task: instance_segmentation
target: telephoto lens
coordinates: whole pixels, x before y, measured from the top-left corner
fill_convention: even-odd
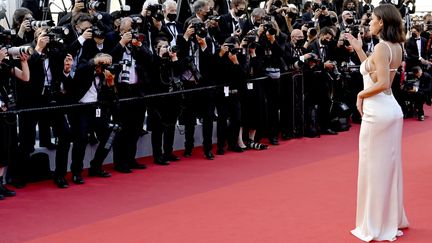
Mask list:
[[[12,47],[7,50],[8,55],[14,59],[19,59],[22,54],[32,55],[34,50],[31,46],[22,46],[18,47]]]

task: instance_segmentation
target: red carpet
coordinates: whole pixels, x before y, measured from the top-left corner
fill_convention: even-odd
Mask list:
[[[180,161],[167,167],[153,166],[149,157],[143,160],[150,168],[127,175],[115,173],[110,179],[86,178],[86,185],[72,185],[66,190],[57,189],[51,182],[32,184],[22,190],[17,191],[18,197],[0,201],[0,213],[2,221],[0,242],[168,242],[230,242],[292,242],[296,243],[321,242],[361,242],[348,233],[354,227],[357,171],[357,151],[359,126],[355,125],[350,131],[336,136],[323,136],[318,139],[301,139],[287,141],[266,151],[248,151],[242,154],[228,153],[211,161],[203,160],[201,152],[196,151],[193,158]],[[398,241],[411,243],[430,242],[432,235],[431,219],[432,191],[432,163],[430,154],[432,150],[432,119],[428,117],[423,123],[410,119],[405,120],[404,135],[404,175],[406,208],[411,227]],[[431,114],[432,110],[428,107],[426,114]]]

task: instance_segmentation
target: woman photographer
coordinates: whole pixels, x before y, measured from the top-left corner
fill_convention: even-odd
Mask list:
[[[31,43],[33,41],[34,37],[34,31],[31,25],[31,21],[34,20],[32,13],[29,9],[25,8],[17,8],[14,13],[13,18],[13,20],[12,29],[16,31],[16,36],[14,40],[13,41],[13,45],[15,46],[19,46]]]
[[[12,100],[8,97],[9,85],[9,78],[14,77],[25,82],[29,82],[29,69],[27,61],[28,57],[27,55],[21,55],[20,61],[21,63],[21,69],[13,66],[8,57],[8,52],[6,48],[2,48],[0,51],[0,138],[2,141],[0,144],[0,200],[8,197],[15,196],[15,192],[10,190],[3,185],[3,177],[5,173],[5,168],[17,150],[16,119],[14,115],[1,113],[8,110],[8,103]]]

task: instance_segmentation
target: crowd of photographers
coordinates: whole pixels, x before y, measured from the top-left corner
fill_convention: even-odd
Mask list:
[[[110,173],[101,167],[111,148],[113,152],[114,170],[123,173],[130,173],[135,169],[146,169],[145,165],[135,159],[138,138],[143,134],[144,121],[150,131],[154,163],[162,166],[181,159],[172,152],[176,123],[184,125],[185,144],[184,157],[191,156],[195,145],[194,134],[197,122],[202,123],[202,142],[205,159],[213,160],[213,121],[217,122],[216,155],[223,155],[226,150],[242,152],[248,149],[264,150],[270,145],[278,145],[279,138],[286,140],[300,136],[317,137],[323,134],[336,134],[349,129],[351,122],[360,122],[361,118],[355,107],[356,94],[363,89],[362,77],[359,71],[360,62],[349,42],[343,39],[343,34],[348,32],[362,38],[364,51],[371,54],[380,39],[370,34],[368,26],[373,8],[369,0],[360,3],[356,0],[307,2],[302,5],[290,4],[285,0],[269,0],[260,7],[257,1],[236,0],[226,1],[200,0],[185,2],[166,1],[148,0],[143,3],[141,12],[134,14],[124,11],[117,11],[110,14],[99,10],[104,1],[86,0],[75,0],[70,13],[63,15],[55,27],[52,20],[35,19],[36,13],[21,7],[14,12],[12,29],[0,31],[0,68],[1,92],[0,101],[2,112],[1,123],[0,198],[16,194],[2,185],[4,168],[9,160],[8,181],[17,187],[24,187],[31,173],[29,162],[35,146],[37,124],[40,146],[56,150],[54,181],[59,188],[69,187],[66,178],[69,151],[72,143],[71,170],[73,184],[84,184],[82,173],[86,147],[89,142],[98,144],[88,172],[89,176],[110,177]],[[413,8],[412,2],[405,1],[400,5],[401,17],[412,22],[406,27],[410,36],[405,45],[405,61],[394,83],[394,92],[407,116],[415,116],[424,121],[423,103],[430,104],[432,15],[425,15],[422,20],[410,18]],[[18,112],[19,134],[16,134],[16,114],[3,112],[15,109],[19,110],[46,107],[42,112]],[[54,107],[79,103],[68,110]],[[56,139],[55,145],[51,141],[51,128]],[[198,88],[198,92],[186,92]]]

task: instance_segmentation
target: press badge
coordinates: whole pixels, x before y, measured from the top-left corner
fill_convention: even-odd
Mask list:
[[[253,88],[253,83],[247,83],[247,88],[248,90],[252,90]]]
[[[96,118],[100,118],[101,116],[101,110],[102,109],[98,108],[96,110]]]
[[[225,97],[228,97],[229,95],[229,86],[224,86],[224,91]]]

